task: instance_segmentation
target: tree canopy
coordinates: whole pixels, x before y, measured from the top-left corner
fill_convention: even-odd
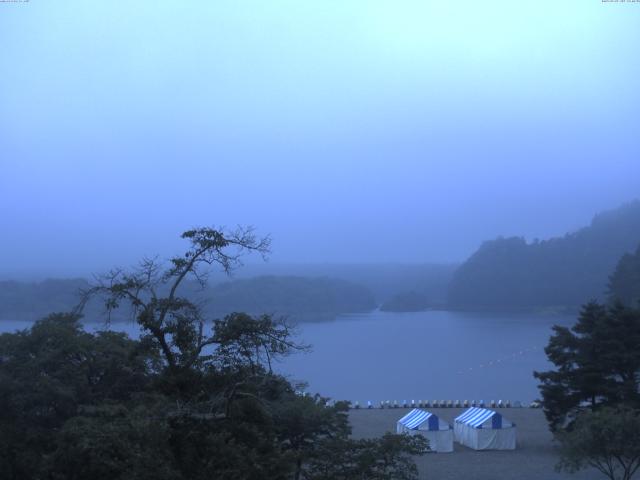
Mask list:
[[[640,411],[624,407],[606,407],[594,412],[585,412],[579,416],[572,430],[558,435],[561,445],[561,459],[558,465],[558,470],[565,470],[571,472],[575,472],[589,466],[595,468],[611,480],[630,480],[640,466]]]
[[[534,372],[534,376],[539,380],[545,414],[553,431],[561,430],[570,425],[583,410],[595,410],[602,406],[624,404],[640,408],[640,394],[639,390],[640,368],[640,311],[620,304],[607,306],[592,302],[584,306],[575,325],[570,328],[556,326],[545,352],[556,369],[544,372]]]
[[[288,325],[269,316],[236,312],[219,319],[207,319],[199,306],[183,296],[183,284],[189,277],[205,285],[210,264],[229,271],[239,264],[241,255],[251,252],[268,253],[268,239],[258,239],[249,228],[229,232],[206,228],[190,230],[182,235],[190,244],[185,254],[171,259],[168,264],[146,259],[133,271],[115,270],[103,276],[87,290],[76,312],[50,315],[26,331],[0,335],[0,477],[13,480],[50,479],[132,480],[287,479],[319,480],[328,478],[409,479],[418,478],[412,456],[426,451],[426,440],[406,437],[387,437],[364,441],[351,440],[347,416],[348,404],[316,396],[300,396],[288,380],[272,369],[273,359],[307,348],[296,342]],[[133,311],[142,334],[137,341],[110,331],[88,333],[80,323],[83,304],[95,295],[103,299],[108,312],[126,305]]]

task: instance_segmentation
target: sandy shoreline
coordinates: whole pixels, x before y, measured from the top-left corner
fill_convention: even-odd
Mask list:
[[[603,479],[602,474],[594,470],[582,471],[575,474],[558,473],[553,470],[558,459],[555,447],[542,410],[524,408],[498,409],[508,419],[517,424],[517,449],[513,451],[487,451],[477,452],[455,443],[453,453],[428,454],[418,460],[421,479],[451,480],[456,479],[481,480],[505,480],[509,479],[530,480],[560,479],[589,480]],[[351,410],[349,417],[353,430],[353,436],[357,438],[377,437],[388,431],[395,431],[396,421],[406,413],[409,409],[368,409]],[[450,423],[463,409],[450,408],[440,409],[428,409]]]

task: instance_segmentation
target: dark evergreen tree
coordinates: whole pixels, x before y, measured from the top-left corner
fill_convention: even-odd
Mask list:
[[[557,369],[545,372],[534,372],[534,376],[539,380],[545,414],[552,430],[557,431],[569,426],[581,411],[596,409],[604,405],[616,405],[622,403],[640,407],[640,394],[639,390],[640,370],[640,311],[618,304],[608,307],[595,303],[589,303],[583,307],[577,323],[571,328],[556,326],[545,352]]]

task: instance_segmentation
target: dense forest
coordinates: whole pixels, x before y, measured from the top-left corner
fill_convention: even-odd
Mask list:
[[[563,237],[529,243],[523,237],[501,238],[486,242],[455,272],[449,290],[449,306],[456,308],[473,308],[490,309],[576,307],[592,299],[602,299],[606,297],[608,279],[622,256],[635,250],[640,243],[640,201],[635,201],[619,208],[596,215],[589,226]]]
[[[244,230],[225,232],[204,228],[185,232],[182,237],[190,242],[189,250],[165,264],[147,261],[134,271],[115,271],[98,278],[85,292],[84,299],[97,298],[110,310],[132,309],[141,331],[140,339],[131,339],[125,334],[108,331],[89,333],[82,329],[80,311],[50,315],[25,330],[0,336],[0,478],[15,480],[35,479],[148,480],[246,479],[303,480],[413,480],[418,477],[414,457],[427,452],[428,442],[420,436],[385,435],[374,439],[352,439],[347,416],[348,403],[298,393],[297,387],[272,369],[272,362],[282,357],[308,348],[292,336],[288,324],[265,314],[234,313],[208,324],[199,305],[186,297],[186,278],[204,283],[205,269],[213,263],[227,273],[236,266],[239,254],[268,251],[268,242]]]

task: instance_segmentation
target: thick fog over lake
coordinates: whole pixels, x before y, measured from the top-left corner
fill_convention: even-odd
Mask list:
[[[588,224],[593,214],[638,197],[640,178],[638,55],[640,7],[592,2],[418,2],[396,2],[196,2],[131,2],[119,4],[69,1],[3,4],[0,18],[0,215],[2,219],[1,277],[10,278],[85,275],[117,265],[131,265],[144,255],[168,256],[182,250],[178,234],[191,226],[250,224],[273,237],[272,263],[318,263],[461,262],[485,239],[518,234],[530,239],[560,235]]]
[[[187,480],[192,478],[306,480],[465,478],[500,480],[632,478],[640,455],[640,0],[138,0],[131,2],[64,0],[0,0],[0,477],[25,480],[46,478]]]

